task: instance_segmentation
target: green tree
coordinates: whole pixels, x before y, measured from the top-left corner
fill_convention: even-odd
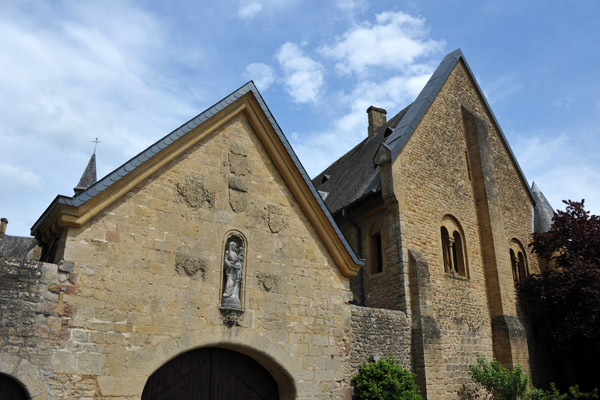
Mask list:
[[[586,212],[583,202],[565,201],[566,207],[565,211],[557,210],[550,231],[545,233],[535,233],[531,244],[532,252],[553,263],[555,268],[531,276],[518,286],[522,304],[532,325],[536,341],[543,347],[542,353],[550,357],[556,375],[550,378],[560,383],[563,388],[578,383],[589,389],[597,385],[597,375],[586,366],[591,362],[595,363],[600,355],[600,217]]]

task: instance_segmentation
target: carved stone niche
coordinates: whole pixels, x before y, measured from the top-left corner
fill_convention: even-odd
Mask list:
[[[243,236],[237,232],[232,232],[226,236],[222,268],[222,276],[221,309],[222,313],[226,313],[231,314],[230,311],[238,311],[243,310],[243,287],[245,267],[246,251],[246,242]]]

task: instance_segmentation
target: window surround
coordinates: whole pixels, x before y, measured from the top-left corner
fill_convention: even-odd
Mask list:
[[[384,241],[382,231],[378,227],[372,228],[368,237],[368,254],[369,272],[371,276],[376,276],[383,274],[385,268]]]
[[[461,226],[457,219],[450,215],[445,215],[442,220],[440,231],[442,255],[442,260],[445,273],[448,275],[456,278],[469,279],[469,273],[465,237]]]
[[[515,284],[522,282],[530,275],[526,253],[520,241],[514,238],[509,242],[509,251],[511,267],[513,278]]]

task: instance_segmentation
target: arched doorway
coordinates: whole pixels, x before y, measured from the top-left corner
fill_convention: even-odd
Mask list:
[[[194,350],[183,354],[168,362],[152,374],[145,385],[141,400],[204,400],[219,400],[223,399],[232,400],[278,400],[278,386],[275,380],[265,368],[253,359],[243,354],[227,349],[210,347]]]
[[[0,399],[5,400],[27,400],[28,397],[25,391],[17,381],[6,375],[0,373]]]

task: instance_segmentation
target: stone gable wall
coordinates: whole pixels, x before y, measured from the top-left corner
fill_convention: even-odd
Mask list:
[[[349,383],[345,366],[349,358],[349,324],[351,313],[346,303],[351,300],[348,280],[342,276],[244,117],[236,117],[230,123],[201,142],[179,159],[147,180],[81,228],[69,230],[63,258],[73,263],[82,280],[75,293],[65,294],[65,300],[74,306],[71,340],[64,346],[72,363],[56,363],[54,372],[61,374],[67,397],[80,385],[78,374],[83,373],[97,384],[94,395],[122,399],[138,399],[149,375],[170,359],[190,349],[205,346],[224,346],[250,355],[263,364],[278,381],[283,398],[338,398],[349,392]],[[243,313],[238,316],[219,309],[223,285],[222,269],[225,239],[231,231],[243,236],[247,244],[242,297]],[[72,365],[81,365],[83,358],[71,351],[85,347],[89,354],[101,354],[90,369],[79,371]]]
[[[463,65],[459,62],[393,166],[395,192],[399,202],[404,252],[413,249],[419,251],[429,265],[431,284],[431,308],[433,319],[440,334],[438,347],[442,355],[442,363],[435,366],[434,379],[428,379],[428,393],[431,398],[455,398],[465,385],[471,385],[467,366],[475,361],[476,352],[488,357],[492,356],[492,334],[485,269],[483,263],[480,230],[472,181],[473,177],[469,164],[462,112],[463,106],[487,122],[490,133],[500,198],[500,203],[504,205],[502,215],[506,232],[500,232],[506,239],[506,256],[508,256],[510,238],[517,237],[525,246],[531,227],[531,203],[496,131]],[[447,275],[444,270],[440,228],[444,215],[450,215],[458,220],[463,230],[467,253],[468,279]],[[504,290],[511,295],[501,300],[507,314],[516,315],[514,285]],[[512,272],[509,267],[500,270],[501,284],[513,285]]]

